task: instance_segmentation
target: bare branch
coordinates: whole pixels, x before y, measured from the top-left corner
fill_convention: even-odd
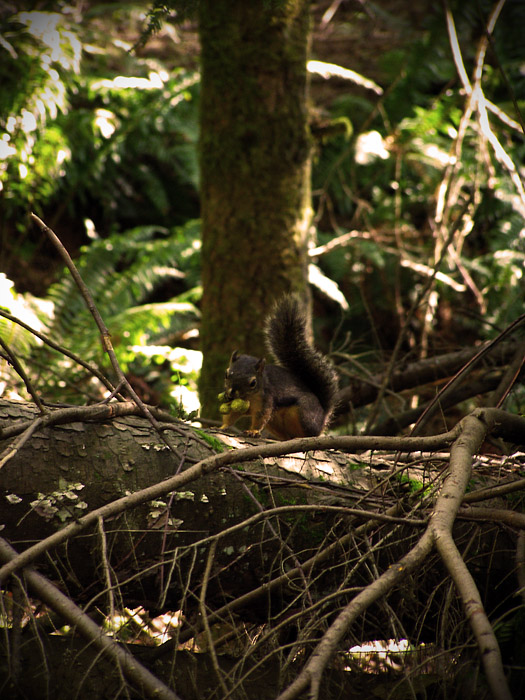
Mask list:
[[[433,535],[435,545],[461,596],[467,617],[476,638],[489,685],[496,700],[512,700],[503,668],[499,647],[492,627],[485,612],[479,591],[452,537],[452,527],[470,479],[473,456],[479,449],[487,433],[488,425],[475,416],[464,418],[462,434],[451,448],[450,471],[440,494],[430,521],[430,529]]]
[[[117,665],[122,668],[124,675],[145,692],[151,698],[163,700],[179,700],[178,696],[155,676],[138,662],[130,653],[101,631],[100,627],[66,596],[62,593],[42,575],[31,569],[26,569],[23,574],[31,587],[41,600],[81,633],[85,638],[112,658]],[[0,538],[0,559],[5,562],[10,561],[18,554],[4,539]]]

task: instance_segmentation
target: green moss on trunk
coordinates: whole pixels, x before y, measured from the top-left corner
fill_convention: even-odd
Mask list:
[[[225,366],[234,348],[257,355],[263,352],[263,320],[274,298],[291,289],[305,291],[307,266],[306,245],[310,216],[310,140],[307,119],[307,78],[306,65],[310,24],[308,0],[284,0],[277,2],[262,0],[202,0],[200,12],[200,27],[202,50],[201,125],[202,214],[203,224],[203,316],[201,334],[204,359],[201,381],[201,397],[204,415],[214,415]]]

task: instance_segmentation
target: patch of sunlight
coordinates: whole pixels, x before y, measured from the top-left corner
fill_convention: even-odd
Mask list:
[[[369,164],[378,159],[384,160],[389,158],[389,152],[386,147],[386,142],[378,131],[374,130],[359,135],[356,140],[355,149],[355,159],[358,164],[363,165]]]
[[[111,80],[107,79],[100,80],[93,84],[93,89],[98,89],[102,88],[111,89],[140,89],[145,90],[158,89],[162,88],[167,77],[167,73],[163,72],[150,72],[148,78],[135,77],[119,76]]]

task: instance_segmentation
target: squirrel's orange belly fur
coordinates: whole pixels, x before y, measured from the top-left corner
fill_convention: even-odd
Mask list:
[[[285,440],[297,437],[305,437],[306,435],[300,419],[300,414],[299,407],[296,405],[276,410],[272,416],[266,427],[271,434],[278,439]]]

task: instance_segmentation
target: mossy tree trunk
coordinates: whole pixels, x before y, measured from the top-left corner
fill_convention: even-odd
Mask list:
[[[217,405],[216,393],[221,390],[224,370],[233,349],[258,355],[264,352],[263,331],[264,318],[274,299],[284,292],[292,290],[305,294],[307,276],[306,247],[310,215],[310,142],[307,118],[307,77],[306,66],[310,27],[309,0],[291,0],[276,2],[265,0],[203,0],[200,4],[200,30],[202,51],[201,120],[201,157],[203,242],[202,259],[203,290],[201,335],[204,360],[201,378],[201,398],[204,416],[214,415]]]

